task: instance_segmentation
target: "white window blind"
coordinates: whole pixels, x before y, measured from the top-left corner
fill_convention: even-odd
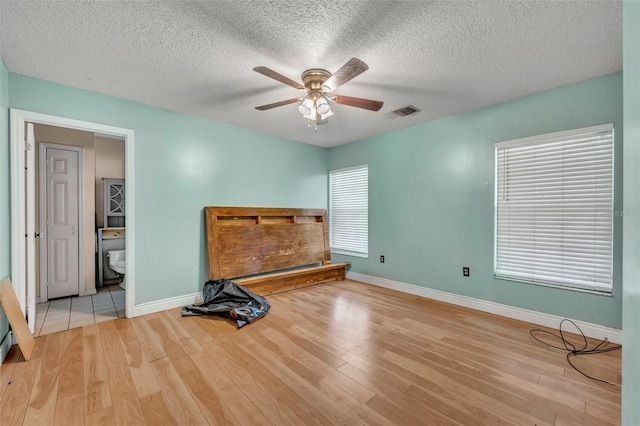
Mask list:
[[[368,166],[365,165],[346,169],[337,170],[330,172],[330,246],[332,252],[363,257],[368,257]]]
[[[603,125],[512,141],[496,143],[496,225],[495,276],[507,279],[610,293],[612,288],[613,200],[613,125]]]

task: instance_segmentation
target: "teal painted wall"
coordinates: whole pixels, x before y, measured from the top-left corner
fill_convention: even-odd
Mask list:
[[[613,297],[608,297],[495,279],[493,275],[494,225],[494,142],[611,122],[615,125],[616,174],[615,205],[618,211],[622,205],[622,74],[618,73],[405,129],[330,149],[328,161],[330,170],[363,164],[369,165],[369,259],[334,255],[333,260],[352,262],[351,271],[500,303],[619,328],[621,324],[621,234],[621,218],[616,217],[614,224],[614,276]],[[462,266],[470,266],[470,278],[462,277]],[[378,255],[385,255],[385,264],[378,263]]]
[[[623,328],[623,358],[622,425],[640,425],[640,342],[640,215],[632,213],[640,211],[640,33],[640,2],[625,1],[623,5],[624,105],[624,219]]]
[[[8,79],[8,72],[4,62],[0,59],[0,280],[10,275],[10,201],[9,178],[9,117],[8,108],[9,102]],[[3,341],[9,329],[8,321],[2,308],[0,305],[0,342]]]
[[[16,74],[9,73],[9,107],[133,129],[135,133],[135,218],[136,273],[134,278],[136,285],[136,304],[199,292],[206,277],[206,252],[203,207],[209,205],[260,206],[327,208],[327,150],[320,148],[191,116],[183,115]],[[8,235],[7,223],[2,222],[2,233]]]

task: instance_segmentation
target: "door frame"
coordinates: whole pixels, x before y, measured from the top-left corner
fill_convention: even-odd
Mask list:
[[[22,255],[26,252],[26,240],[27,230],[25,193],[26,193],[27,180],[24,172],[26,164],[24,152],[27,148],[25,123],[29,122],[105,134],[125,139],[125,191],[127,198],[126,212],[127,216],[125,249],[127,250],[127,287],[125,304],[127,317],[134,316],[135,296],[135,223],[134,146],[134,130],[51,115],[10,108],[10,151],[11,197],[11,277],[23,314],[29,312],[28,323],[33,334],[35,327],[35,280],[31,280],[33,288],[27,288],[26,271],[28,264],[31,273],[35,273],[35,254]]]
[[[35,143],[39,146],[39,169],[40,173],[39,180],[40,186],[39,197],[40,215],[39,213],[40,235],[40,295],[37,303],[42,303],[48,301],[47,273],[48,257],[48,236],[46,230],[47,201],[46,190],[46,149],[50,148],[71,151],[75,151],[78,156],[78,240],[79,244],[78,249],[78,292],[79,296],[83,296],[87,295],[86,287],[85,222],[85,217],[86,211],[85,204],[84,171],[84,148],[79,146],[67,145],[45,142],[38,142],[37,139]]]

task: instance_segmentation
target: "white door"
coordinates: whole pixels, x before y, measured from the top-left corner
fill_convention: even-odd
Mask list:
[[[78,190],[79,186],[78,165],[78,151],[53,148],[46,147],[46,220],[47,268],[47,299],[76,295],[79,294],[79,203]]]

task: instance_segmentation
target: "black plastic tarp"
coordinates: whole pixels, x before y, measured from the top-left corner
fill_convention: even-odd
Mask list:
[[[256,321],[266,315],[270,308],[270,304],[266,298],[252,292],[248,289],[225,279],[218,279],[216,280],[210,280],[205,283],[203,289],[204,302],[201,304],[197,304],[186,306],[181,311],[182,316],[207,315],[217,315],[222,316],[236,320],[239,328]]]

